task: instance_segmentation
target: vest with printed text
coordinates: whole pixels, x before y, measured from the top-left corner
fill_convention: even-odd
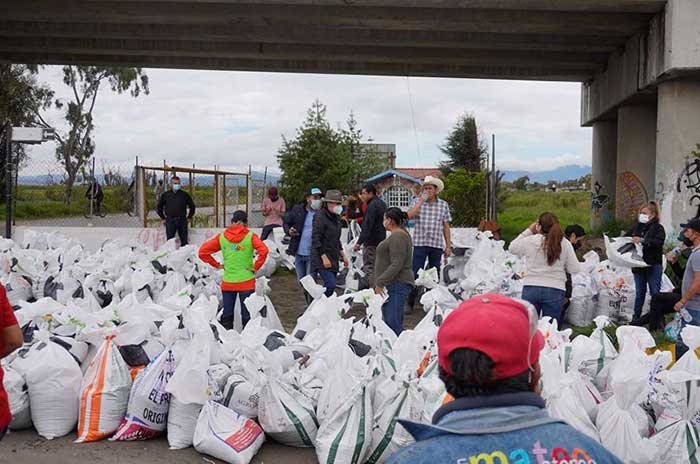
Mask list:
[[[224,272],[223,281],[229,283],[239,283],[248,281],[254,278],[255,274],[252,270],[253,265],[254,253],[252,241],[253,232],[249,231],[242,241],[238,243],[233,243],[226,239],[223,233],[220,234],[220,243],[224,261]]]

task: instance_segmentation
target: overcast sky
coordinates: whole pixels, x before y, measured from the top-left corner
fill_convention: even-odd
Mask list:
[[[306,111],[316,98],[328,106],[327,116],[332,125],[343,124],[352,109],[365,137],[380,143],[397,144],[397,166],[402,167],[432,167],[442,159],[438,148],[461,113],[470,112],[475,115],[480,132],[490,140],[490,134],[496,133],[497,164],[500,169],[542,171],[570,164],[591,165],[591,129],[580,127],[580,84],[512,81],[422,78],[353,76],[147,69],[151,93],[135,99],[126,94],[117,95],[105,88],[98,97],[94,112],[97,159],[113,164],[130,165],[137,154],[144,164],[162,165],[164,158],[172,165],[192,165],[240,170],[250,164],[257,170],[268,168],[277,171],[276,155],[283,135],[292,138],[305,117]],[[45,67],[38,78],[51,85],[59,97],[70,98],[69,88],[62,83],[61,67]],[[52,143],[33,148],[36,159],[50,157],[55,147]],[[60,113],[50,112],[47,119],[59,129],[64,129]],[[411,109],[411,100],[415,119],[415,132]]]

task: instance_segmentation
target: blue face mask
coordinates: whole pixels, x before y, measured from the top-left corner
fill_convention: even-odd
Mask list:
[[[173,190],[176,191],[177,191],[181,189],[181,184],[173,184],[172,187]]]

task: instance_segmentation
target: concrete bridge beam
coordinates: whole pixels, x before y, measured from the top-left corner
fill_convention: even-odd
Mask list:
[[[599,121],[593,124],[593,158],[592,162],[591,227],[598,230],[611,220],[614,219],[615,207],[617,160],[617,121],[611,120],[609,121]]]
[[[618,112],[616,184],[616,197],[615,218],[626,224],[634,222],[640,208],[653,199],[655,180],[656,138],[657,110],[655,105],[627,105],[619,108]]]
[[[661,214],[662,224],[666,227],[667,235],[677,233],[680,223],[692,217],[698,216],[700,212],[700,77],[665,81],[659,84],[658,103],[658,113],[656,149],[656,196],[661,205]]]

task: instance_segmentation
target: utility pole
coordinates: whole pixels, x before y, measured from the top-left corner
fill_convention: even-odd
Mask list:
[[[9,121],[6,125],[5,170],[5,181],[6,221],[6,225],[5,238],[10,240],[12,232],[12,172],[13,174],[12,165],[12,151],[11,153],[12,127]]]
[[[497,222],[497,174],[495,164],[495,159],[496,155],[495,150],[495,134],[492,134],[492,153],[491,160],[492,166],[491,170],[492,180],[492,208],[491,206],[492,220]]]

